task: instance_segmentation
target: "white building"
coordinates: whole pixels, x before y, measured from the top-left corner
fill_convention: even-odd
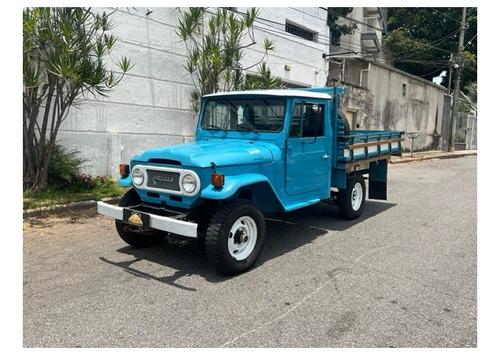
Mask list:
[[[347,52],[353,57],[362,58],[369,56],[378,60],[384,62],[382,41],[386,33],[386,8],[376,7],[353,7],[352,12],[345,16],[340,16],[337,22],[339,25],[356,24],[357,28],[352,34],[344,35],[337,38],[332,38],[332,45],[330,49],[331,53],[340,52]]]
[[[193,141],[197,118],[191,108],[189,98],[193,88],[190,78],[183,67],[187,53],[184,44],[175,33],[180,14],[179,8],[106,8],[93,11],[114,11],[112,20],[116,26],[111,32],[119,38],[111,58],[117,60],[126,55],[135,65],[119,85],[106,97],[91,98],[76,108],[71,109],[69,115],[60,128],[58,140],[66,148],[79,150],[82,157],[88,160],[82,171],[94,175],[118,177],[118,165],[129,161],[131,157],[147,149]],[[259,45],[265,37],[274,41],[275,49],[265,60],[273,75],[280,78],[289,86],[322,86],[326,84],[329,70],[328,61],[322,55],[329,52],[329,29],[326,23],[327,11],[322,8],[261,8],[254,27],[256,39]],[[262,57],[263,47],[258,45],[247,48],[242,65],[253,63]],[[247,8],[231,8],[235,12],[245,12]]]

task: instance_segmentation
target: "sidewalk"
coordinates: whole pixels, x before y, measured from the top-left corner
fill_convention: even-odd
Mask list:
[[[450,152],[436,151],[429,151],[413,152],[413,156],[412,158],[410,152],[404,152],[401,157],[396,156],[392,156],[390,162],[391,164],[408,163],[408,162],[423,161],[434,159],[445,159],[462,157],[467,156],[473,156],[477,155],[477,150],[463,150],[459,151]]]

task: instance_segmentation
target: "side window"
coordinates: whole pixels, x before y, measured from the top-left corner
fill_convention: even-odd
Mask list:
[[[290,130],[289,137],[294,138],[299,138],[302,136],[301,129],[301,121],[302,103],[296,103],[294,107],[292,118],[292,120]]]
[[[324,136],[325,107],[324,104],[310,103],[305,102],[303,103],[296,103],[294,108],[289,136],[297,138],[317,137]]]

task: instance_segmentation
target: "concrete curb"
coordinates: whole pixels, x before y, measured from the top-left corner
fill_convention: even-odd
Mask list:
[[[437,159],[447,159],[458,158],[468,156],[477,156],[477,150],[470,150],[468,151],[442,152],[418,152],[414,153],[414,157],[406,156],[405,155],[401,158],[395,157],[391,158],[390,164],[397,164],[413,162],[425,161]]]
[[[96,208],[97,204],[97,200],[88,200],[86,201],[72,202],[70,203],[58,205],[42,207],[33,209],[23,210],[23,219],[31,217],[37,217],[45,215],[52,213],[69,212],[81,209],[89,208],[94,207]],[[111,197],[102,199],[101,201],[113,204],[118,202],[120,199],[120,197]]]

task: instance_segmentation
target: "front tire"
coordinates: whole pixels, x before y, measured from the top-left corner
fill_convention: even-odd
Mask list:
[[[205,245],[207,257],[211,264],[220,272],[227,275],[234,275],[245,271],[251,268],[257,260],[262,250],[264,243],[266,229],[264,216],[258,207],[250,201],[245,199],[237,199],[229,202],[221,206],[215,213],[210,222],[208,227],[205,241]]]
[[[353,220],[359,217],[362,213],[364,208],[365,202],[366,188],[364,179],[362,175],[357,175],[353,177],[348,179],[346,189],[340,189],[338,197],[339,209],[340,214],[344,219]]]
[[[133,247],[142,248],[152,246],[161,243],[166,237],[167,233],[156,230],[143,232],[138,228],[124,223],[120,220],[116,219],[115,222],[116,229],[122,240]],[[136,191],[132,188],[124,194],[124,195],[120,200],[118,206],[121,207],[131,207],[140,204],[141,202],[140,198]]]

